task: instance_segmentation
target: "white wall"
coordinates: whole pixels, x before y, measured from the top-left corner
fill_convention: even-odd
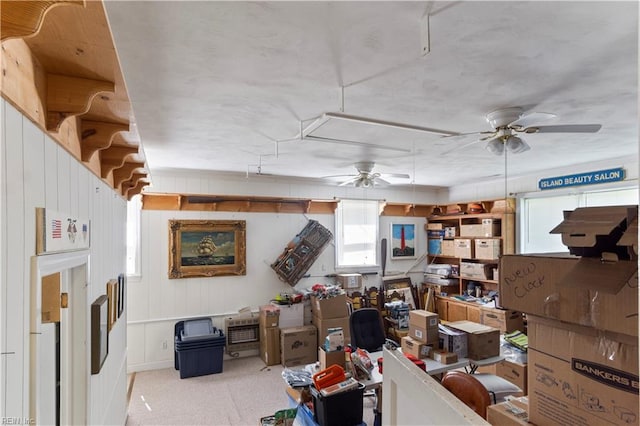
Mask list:
[[[255,310],[281,292],[291,292],[291,286],[281,281],[270,267],[289,241],[304,228],[309,218],[317,221],[334,233],[334,214],[305,215],[299,214],[161,211],[142,210],[141,215],[141,278],[137,281],[130,278],[128,284],[129,313],[128,320],[128,351],[129,371],[172,367],[174,361],[173,342],[175,321],[191,317],[212,316],[217,327],[224,328],[224,318],[244,307]],[[168,279],[168,222],[172,219],[246,220],[247,272],[245,276],[175,279]],[[248,194],[262,196],[304,197],[318,199],[332,199],[336,197],[385,199],[389,201],[431,204],[436,203],[437,193],[427,189],[398,191],[372,190],[285,182],[272,179],[252,180],[224,178],[204,174],[172,172],[154,175],[152,192],[207,194]],[[335,272],[334,246],[330,243],[309,270],[310,277],[301,279],[295,289],[305,289],[316,283],[334,283],[324,276]],[[422,232],[426,219],[422,217],[409,218],[381,217],[379,238],[389,238],[390,222],[416,223],[418,250],[426,252],[426,233]],[[395,261],[388,259],[386,272],[408,272],[418,259]],[[419,263],[410,275],[414,283],[420,283],[424,263]],[[364,286],[379,286],[381,273],[379,269],[379,275],[365,276]]]
[[[585,164],[581,164],[570,167],[555,169],[551,169],[539,174],[523,176],[514,171],[508,171],[510,176],[505,189],[505,182],[503,178],[492,181],[485,181],[472,185],[462,185],[449,188],[448,199],[451,203],[456,202],[505,198],[505,191],[508,197],[512,197],[527,193],[542,192],[550,196],[554,193],[569,190],[577,192],[587,189],[591,190],[595,189],[620,186],[620,183],[583,186],[579,186],[568,189],[539,191],[538,186],[539,179],[621,167],[625,169],[625,182],[621,183],[627,186],[629,181],[638,186],[638,157],[636,156]]]
[[[126,201],[90,172],[36,126],[3,99],[1,103],[0,187],[0,236],[2,240],[0,255],[0,308],[1,320],[0,333],[1,371],[0,418],[29,418],[29,367],[30,271],[31,257],[35,255],[35,207],[43,207],[76,216],[90,219],[91,227],[90,272],[87,306],[100,295],[106,293],[105,285],[109,279],[114,278],[125,269],[125,249]],[[109,355],[99,375],[91,375],[89,385],[88,424],[124,424],[126,417],[126,313],[115,325],[109,336]]]

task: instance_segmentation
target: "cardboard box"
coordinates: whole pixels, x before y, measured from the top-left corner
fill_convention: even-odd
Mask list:
[[[426,225],[426,229],[427,231],[432,230],[440,230],[444,229],[444,227],[443,223],[437,222],[432,222],[434,223],[428,222]]]
[[[325,351],[322,347],[318,347],[318,360],[320,364],[320,370],[323,370],[332,365],[338,365],[344,368],[345,366],[345,352],[341,350],[342,351],[333,351],[329,352]]]
[[[482,280],[486,280],[491,279],[490,272],[493,266],[481,263],[464,262],[460,262],[460,275],[461,277],[477,279]]]
[[[408,335],[416,340],[421,342],[425,344],[437,344],[439,340],[439,332],[438,327],[434,327],[426,328],[418,327],[410,323],[409,326]]]
[[[523,393],[518,395],[527,395],[527,374],[528,368],[527,364],[522,364],[505,359],[497,363],[483,366],[478,366],[477,372],[482,373],[489,373],[503,378],[507,380],[522,389]]]
[[[318,335],[318,345],[321,346],[323,345],[329,329],[333,329],[341,327],[343,331],[344,340],[346,345],[351,344],[351,337],[350,330],[349,317],[335,318],[327,319],[321,318],[314,316],[312,324],[316,326]]]
[[[426,329],[433,328],[437,329],[439,321],[437,313],[430,312],[422,309],[416,309],[409,312],[409,321],[410,325],[414,325]]]
[[[528,255],[503,255],[500,260],[500,279],[499,283],[500,303],[505,308],[573,323],[631,335],[638,336],[638,293],[637,261],[602,262],[597,258],[580,258],[572,256]]]
[[[492,327],[499,329],[503,334],[509,332],[517,330],[524,331],[524,324],[522,312],[511,310],[507,310],[485,307],[480,306],[480,323]]]
[[[468,353],[467,338],[467,333],[454,329],[445,326],[441,324],[439,326],[439,348],[447,352],[453,352],[460,358],[466,358]]]
[[[304,325],[304,307],[303,303],[297,303],[289,305],[279,305],[272,302],[272,305],[276,306],[280,309],[279,320],[279,327],[282,328],[299,327]]]
[[[500,330],[470,321],[456,321],[446,324],[450,327],[467,333],[467,347],[468,351],[467,356],[473,360],[479,360],[500,355]]]
[[[280,329],[281,355],[281,362],[283,366],[288,367],[313,363],[317,361],[317,331],[316,327],[312,325],[307,326],[284,328]]]
[[[341,286],[344,289],[356,289],[362,287],[362,275],[357,273],[351,274],[337,274],[336,277],[337,284]]]
[[[279,325],[280,307],[273,305],[264,305],[259,307],[259,324],[261,328],[269,328],[278,327]]]
[[[444,256],[448,256],[455,257],[455,247],[454,240],[442,240],[441,245],[441,255]]]
[[[339,318],[348,317],[349,313],[348,314],[347,299],[346,294],[341,294],[333,297],[321,299],[311,295],[311,304],[314,317],[318,317],[324,319]]]
[[[500,236],[500,223],[493,219],[482,219],[482,222],[478,224],[464,224],[460,226],[460,235],[463,237],[491,237]]]
[[[521,426],[532,425],[529,423],[528,406],[528,401],[527,397],[519,397],[511,400],[491,405],[487,407],[487,420],[491,425],[498,426]]]
[[[564,212],[564,220],[549,233],[562,234],[562,242],[568,247],[571,254],[586,257],[595,257],[600,258],[603,252],[616,254],[619,259],[630,260],[630,253],[627,246],[618,244],[626,229],[638,215],[638,206],[633,204],[628,206],[586,207]],[[637,232],[635,242],[637,246]]]
[[[451,364],[457,362],[459,358],[457,354],[452,352],[448,352],[444,350],[432,350],[429,356],[437,362],[444,364]]]
[[[456,238],[452,241],[454,241],[454,251],[455,257],[464,258],[474,258],[474,246],[471,239]]]
[[[475,239],[475,258],[480,259],[487,259],[491,260],[498,259],[501,253],[501,239]]]
[[[410,354],[420,359],[428,357],[433,347],[432,345],[428,345],[424,343],[414,339],[410,336],[406,336],[401,339],[401,346],[402,352],[406,354]]]
[[[281,361],[281,355],[280,348],[281,350],[280,337],[280,329],[276,327],[260,328],[260,346],[259,348],[260,356],[267,366],[279,364]]]
[[[529,418],[533,424],[587,424],[591,425],[610,424],[638,424],[640,413],[638,401],[638,341],[635,337],[547,319],[530,315],[528,319],[528,333],[529,339],[528,362]]]

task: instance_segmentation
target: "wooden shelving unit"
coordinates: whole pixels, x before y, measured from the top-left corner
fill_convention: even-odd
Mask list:
[[[515,249],[515,200],[511,199],[458,204],[439,210],[444,213],[428,216],[427,229],[430,249],[440,247],[441,253],[430,253],[428,257],[429,263],[450,264],[457,268],[458,272],[451,277],[458,280],[459,294],[464,294],[468,283],[472,282],[482,286],[482,294],[486,295],[489,290],[498,290],[498,280],[491,273],[494,267],[497,271],[499,256],[503,254],[513,254]],[[497,242],[500,251],[493,256],[478,256],[475,250],[478,242],[483,246],[487,245],[491,248]],[[482,268],[485,272],[484,276],[467,274],[469,264],[473,267],[473,272],[477,273]],[[442,230],[431,229],[430,224],[437,224]],[[459,247],[468,244],[468,250]],[[477,212],[479,205],[484,212]],[[446,211],[455,211],[448,215]],[[483,247],[483,252],[488,251]],[[452,227],[455,231],[451,232]]]

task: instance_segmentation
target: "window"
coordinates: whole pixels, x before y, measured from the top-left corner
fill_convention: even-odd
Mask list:
[[[126,272],[128,276],[141,276],[140,259],[140,223],[141,201],[141,196],[136,194],[127,204],[127,225],[126,232],[127,236],[126,257]]]
[[[336,212],[335,240],[336,246],[336,268],[357,267],[374,267],[378,265],[377,246],[378,236],[379,200],[340,200]]]
[[[560,234],[548,234],[553,228],[563,221],[563,210],[573,210],[579,207],[604,206],[611,205],[631,205],[638,204],[638,188],[633,188],[586,192],[578,194],[559,195],[545,197],[523,198],[521,206],[521,228],[522,232],[521,253],[542,253],[567,252],[568,248],[562,243]]]

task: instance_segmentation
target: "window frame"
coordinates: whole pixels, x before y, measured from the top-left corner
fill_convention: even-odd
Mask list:
[[[378,242],[380,234],[380,215],[381,201],[368,199],[341,199],[336,207],[335,216],[335,233],[334,237],[335,247],[335,258],[334,263],[336,271],[360,271],[358,272],[377,271],[380,267],[380,255]],[[368,219],[373,223],[365,223],[360,226],[375,226],[375,235],[365,243],[374,247],[368,252],[373,254],[373,263],[352,264],[344,262],[345,248],[344,235],[345,231],[344,216],[344,209],[351,205],[354,209],[356,203],[367,206],[362,208],[371,210],[366,214],[372,214]]]

